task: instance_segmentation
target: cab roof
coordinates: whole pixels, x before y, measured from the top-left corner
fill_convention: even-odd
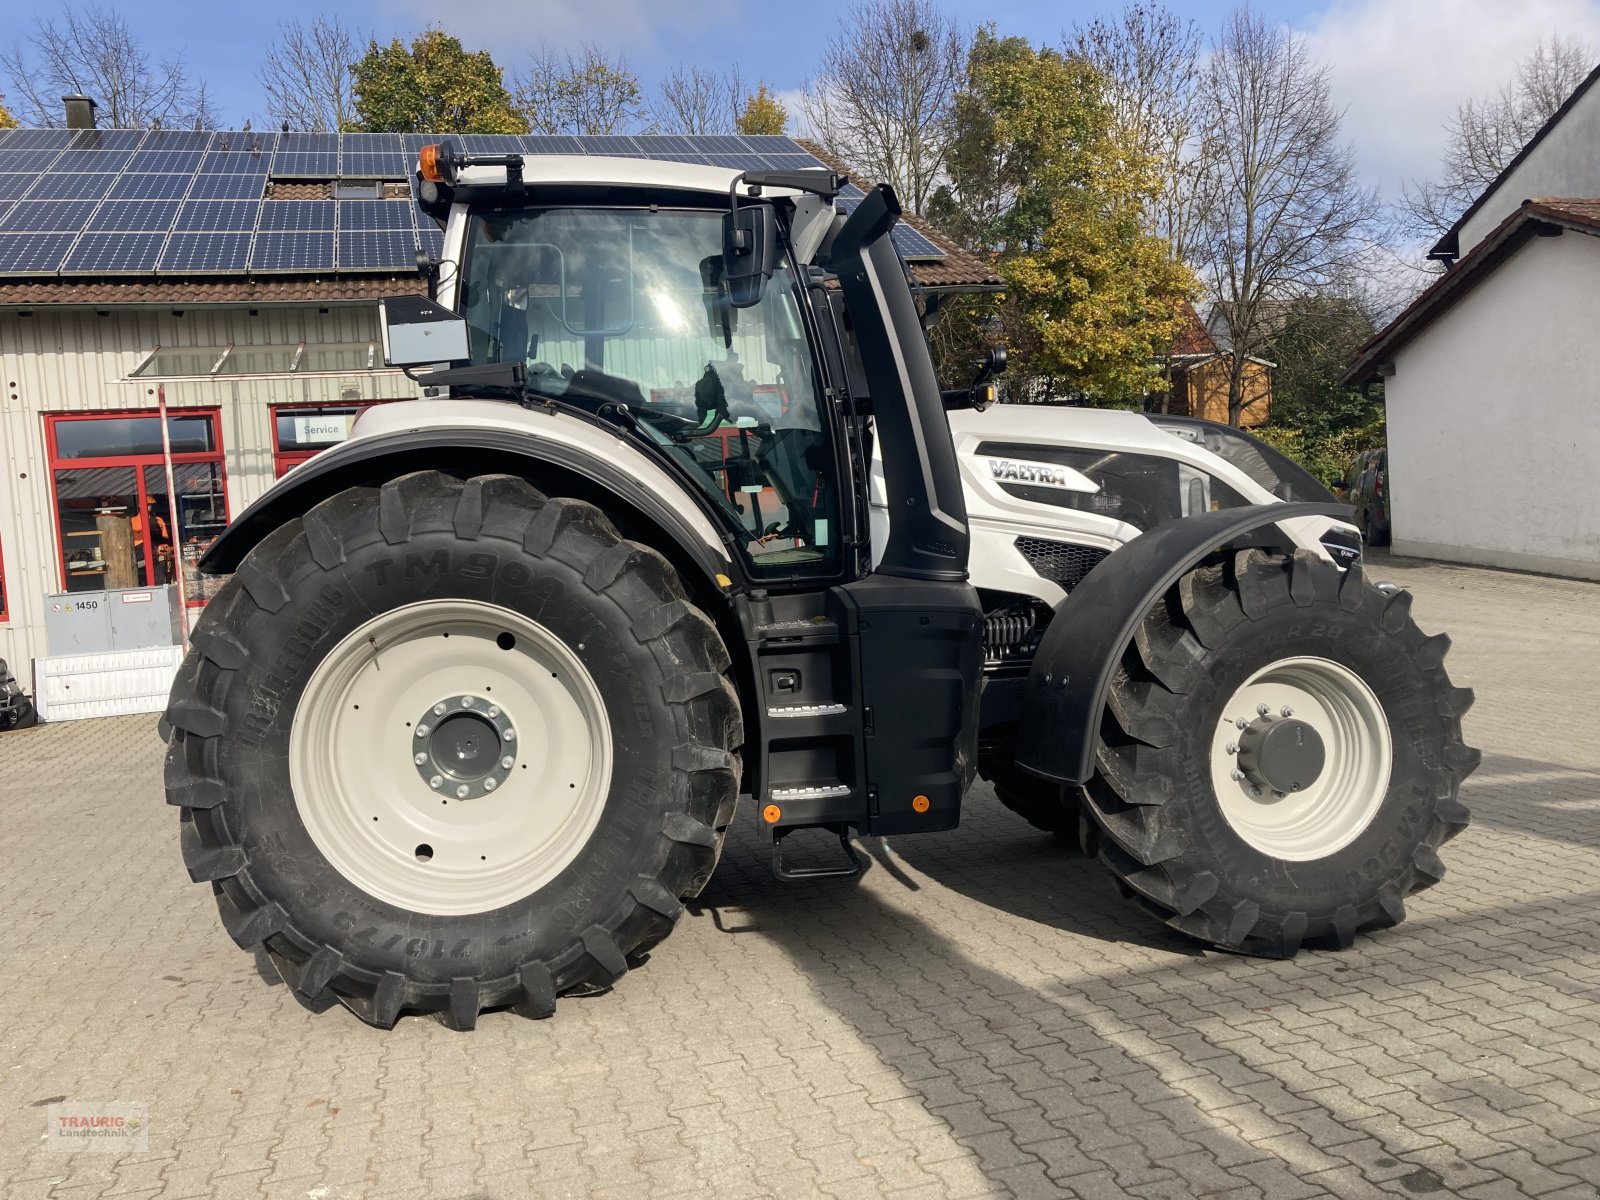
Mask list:
[[[643,158],[590,155],[536,155],[522,155],[524,184],[529,187],[548,186],[623,186],[649,191],[677,191],[727,196],[740,169]],[[477,165],[461,169],[455,186],[463,188],[492,188],[506,184],[505,166]],[[790,189],[768,188],[763,193],[770,197],[799,195]]]

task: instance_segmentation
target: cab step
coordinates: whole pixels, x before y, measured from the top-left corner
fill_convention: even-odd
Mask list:
[[[865,869],[867,864],[855,851],[850,841],[850,826],[843,824],[822,826],[801,826],[773,829],[772,834],[772,866],[775,877],[783,881],[800,881],[833,878],[845,878],[859,876]],[[825,828],[837,835],[847,863],[842,865],[794,868],[786,866],[783,859],[782,843],[784,838],[802,828]]]

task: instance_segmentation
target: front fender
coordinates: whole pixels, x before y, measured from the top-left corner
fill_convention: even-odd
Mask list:
[[[533,477],[553,471],[587,484],[591,494],[604,492],[660,528],[710,581],[737,573],[722,536],[687,491],[648,457],[601,430],[585,427],[577,437],[541,437],[534,422],[543,415],[517,410],[497,421],[468,424],[434,424],[392,429],[351,440],[324,451],[282,479],[234,520],[200,560],[199,570],[207,575],[234,572],[250,550],[272,531],[346,488],[376,484],[416,470],[439,470],[472,473],[505,472]]]
[[[1083,783],[1091,776],[1100,721],[1114,672],[1145,614],[1175,582],[1219,547],[1249,534],[1266,535],[1292,553],[1296,545],[1278,523],[1308,516],[1349,517],[1348,506],[1320,501],[1255,505],[1204,513],[1167,523],[1137,537],[1096,566],[1058,606],[1036,652],[1021,707],[1023,714],[1016,747],[1016,764],[1031,774],[1062,783]]]

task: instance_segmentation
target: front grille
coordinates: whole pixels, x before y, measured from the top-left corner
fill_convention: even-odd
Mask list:
[[[1015,546],[1039,576],[1057,583],[1070,593],[1093,568],[1110,553],[1104,549],[1024,536],[1015,539]]]

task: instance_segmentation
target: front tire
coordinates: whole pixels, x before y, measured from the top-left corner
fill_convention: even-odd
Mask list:
[[[262,541],[212,603],[196,630],[168,709],[167,799],[181,808],[182,854],[193,880],[211,883],[226,929],[243,948],[262,947],[286,982],[312,1007],[339,1000],[369,1024],[390,1028],[403,1012],[439,1012],[453,1028],[472,1028],[481,1009],[511,1005],[531,1016],[549,1016],[561,991],[611,986],[628,968],[630,957],[660,940],[712,871],[737,793],[742,726],[726,650],[712,622],[689,602],[672,566],[648,547],[622,540],[599,508],[545,495],[509,475],[460,480],[425,471],[332,497]]]
[[[1274,957],[1291,957],[1304,943],[1346,947],[1358,933],[1403,921],[1405,898],[1443,878],[1438,848],[1469,821],[1458,791],[1480,756],[1462,743],[1460,721],[1473,693],[1451,685],[1442,665],[1449,638],[1424,636],[1410,618],[1410,594],[1383,592],[1356,566],[1344,572],[1304,550],[1289,559],[1251,549],[1186,575],[1145,619],[1115,676],[1084,806],[1102,833],[1100,856],[1124,890],[1169,926],[1220,947]]]

